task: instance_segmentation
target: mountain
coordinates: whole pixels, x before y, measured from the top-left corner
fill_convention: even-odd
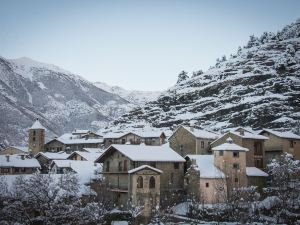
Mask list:
[[[27,131],[37,116],[47,129],[47,136],[59,135],[64,132],[70,131],[76,128],[90,128],[97,130],[133,107],[128,101],[115,94],[110,93],[97,87],[92,83],[79,76],[75,75],[56,66],[42,63],[34,61],[28,58],[22,58],[10,60],[0,57],[0,116],[0,143],[2,146],[7,145],[19,145],[27,143]]]
[[[118,86],[110,86],[105,83],[99,82],[97,82],[93,84],[101,89],[113,94],[119,95],[121,97],[125,99],[131,103],[136,105],[141,106],[145,105],[147,102],[156,100],[162,92],[156,91],[147,91],[131,90],[127,90]]]
[[[241,126],[251,126],[257,129],[264,128],[275,128],[299,130],[300,106],[300,19],[285,27],[277,33],[265,32],[260,38],[252,36],[246,46],[238,49],[237,54],[231,55],[228,61],[225,56],[217,60],[217,64],[204,73],[197,73],[190,79],[185,73],[181,73],[177,84],[166,91],[156,100],[148,103],[144,106],[125,114],[114,122],[112,126],[121,127],[149,124],[155,127],[171,127],[178,124],[193,122],[199,127],[222,131],[232,127]]]

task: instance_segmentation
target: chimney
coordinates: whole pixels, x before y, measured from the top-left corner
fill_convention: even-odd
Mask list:
[[[25,159],[25,155],[21,155],[21,159],[24,160]]]
[[[6,156],[7,163],[8,162],[9,162],[10,157],[8,153]]]

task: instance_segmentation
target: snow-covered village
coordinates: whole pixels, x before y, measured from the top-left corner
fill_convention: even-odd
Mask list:
[[[0,110],[0,225],[179,225],[255,225],[300,225],[300,6],[300,2],[292,0],[241,1],[176,1],[93,1],[14,1],[2,0],[0,6]]]

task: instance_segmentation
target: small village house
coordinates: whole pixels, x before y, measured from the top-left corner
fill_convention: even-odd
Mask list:
[[[185,157],[188,169],[185,175],[185,181],[184,179],[185,186],[185,190],[189,199],[192,199],[198,202],[207,203],[216,203],[225,202],[227,198],[226,176],[219,168],[215,166],[214,161],[214,155],[188,155]]]
[[[269,129],[264,129],[258,134],[268,137],[268,140],[265,141],[265,148],[266,162],[268,162],[272,159],[277,157],[283,153],[288,153],[293,155],[295,159],[300,160],[300,136],[293,133],[289,131],[282,132]]]
[[[260,189],[265,185],[268,174],[259,169],[260,168],[246,166],[246,153],[250,150],[234,143],[230,137],[225,141],[227,142],[213,148],[212,147],[213,155],[186,155],[187,165],[187,171],[185,175],[185,189],[189,197],[204,203],[214,203],[225,202],[230,195],[233,188],[239,188],[251,186],[256,186]]]
[[[38,161],[34,158],[32,158],[27,155],[0,155],[0,173],[1,175],[5,174],[9,175],[16,174],[31,174],[35,172],[41,168],[41,167]]]
[[[69,155],[67,159],[73,160],[86,161],[90,161],[94,162],[104,151],[103,149],[97,148],[84,148],[83,151],[77,151],[73,152]]]
[[[69,151],[73,151],[80,150],[84,148],[100,148],[103,143],[103,139],[101,138],[88,138],[88,136],[87,136],[80,138],[75,137],[72,135],[66,137],[66,134],[58,138],[55,138],[51,140],[45,144],[45,150],[51,152]]]
[[[142,143],[146,144],[147,145],[157,146],[161,145],[165,143],[166,137],[165,133],[161,131],[129,131],[131,132],[112,133],[108,133],[103,136],[104,140],[104,146],[107,147],[111,145],[112,144],[126,144],[138,145]]]
[[[230,137],[233,141],[235,143],[250,150],[246,152],[246,165],[250,167],[264,168],[266,164],[265,159],[264,161],[265,155],[264,144],[267,139],[268,141],[268,137],[261,135],[255,133],[247,129],[241,128],[236,129],[238,130],[231,131],[223,135],[218,139],[211,143],[212,148],[224,143],[226,143],[226,140]]]
[[[181,125],[173,132],[173,133],[169,138],[170,147],[182,156],[185,156],[189,154],[207,154],[211,153],[210,144],[219,137],[219,134],[212,132],[204,130],[197,129],[193,127],[189,127]]]
[[[53,160],[64,160],[68,158],[70,154],[68,154],[64,152],[52,153],[54,152],[39,152],[39,153],[35,155],[36,160],[37,159],[41,166],[41,172],[44,173],[48,173],[49,171],[50,164],[51,164]]]
[[[141,199],[137,196],[133,196],[139,193],[143,193],[145,186],[145,198],[141,203],[148,207],[150,202],[152,207],[157,203],[156,201],[159,195],[161,202],[170,194],[172,194],[183,191],[184,165],[185,160],[168,146],[167,144],[160,146],[146,146],[145,144],[135,145],[117,145],[112,145],[94,162],[103,163],[103,176],[110,186],[110,191],[115,203],[119,206],[126,207],[128,201],[132,199]],[[153,190],[146,189],[146,187],[153,188]],[[155,198],[151,197],[155,193]],[[135,175],[139,173],[139,177]],[[134,180],[132,177],[138,178]]]

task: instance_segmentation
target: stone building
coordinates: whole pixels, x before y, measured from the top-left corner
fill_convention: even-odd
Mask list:
[[[51,152],[39,152],[39,153],[35,155],[36,160],[37,159],[41,166],[41,172],[44,173],[48,173],[50,168],[50,166],[53,160],[64,160],[66,159],[71,155],[64,152],[53,153]]]
[[[104,150],[99,148],[95,148],[94,151],[91,151],[90,148],[88,152],[86,149],[88,148],[86,148],[82,150],[84,151],[76,151],[71,153],[67,159],[73,160],[84,161],[90,161],[94,162],[104,151]]]
[[[268,137],[251,132],[248,130],[241,128],[237,129],[239,130],[231,131],[223,135],[218,139],[211,143],[212,148],[224,143],[226,143],[226,140],[230,137],[233,141],[235,143],[245,148],[249,149],[250,150],[246,152],[246,165],[250,167],[264,168],[266,164],[264,160],[265,155],[264,146],[265,141],[268,140]]]
[[[210,144],[219,137],[219,134],[212,132],[211,132],[204,130],[197,129],[193,127],[188,127],[181,125],[173,132],[173,133],[169,138],[170,147],[176,151],[176,152],[182,156],[185,156],[189,154],[207,154],[211,153]]]
[[[53,160],[50,165],[49,170],[51,173],[56,174],[62,174],[70,172],[77,173],[81,175],[81,176],[85,176],[93,178],[95,178],[96,174],[100,172],[102,170],[102,166],[98,163],[94,163],[93,161],[87,161],[71,160],[65,159],[67,160]]]
[[[197,200],[204,203],[210,203],[225,202],[230,195],[233,188],[238,188],[252,186],[257,186],[262,189],[266,181],[267,174],[261,170],[255,167],[250,167],[246,166],[246,153],[250,150],[234,143],[230,137],[225,141],[227,142],[213,148],[212,147],[213,155],[190,155],[186,156],[188,170],[185,176],[185,189],[188,195],[193,197]]]
[[[198,202],[207,203],[214,203],[225,202],[227,198],[226,179],[225,175],[219,168],[214,165],[214,155],[188,155],[185,157],[188,169],[185,175],[185,181],[184,179],[185,186],[185,190],[187,194],[189,199],[193,199]]]
[[[161,131],[133,131],[135,132],[130,132],[112,133],[108,133],[103,136],[104,140],[104,146],[107,147],[111,145],[112,144],[127,144],[138,145],[142,143],[147,144],[145,145],[157,146],[161,145],[165,143],[166,137],[165,133]]]
[[[74,138],[72,135],[70,138],[62,137],[56,138],[52,140],[51,140],[45,144],[45,150],[48,151],[52,152],[69,151],[73,152],[74,151],[81,150],[84,148],[100,148],[103,143],[103,139],[101,137],[100,139],[96,138],[86,138],[87,136],[84,138]]]
[[[36,120],[32,126],[29,130],[29,136],[28,143],[32,153],[35,154],[36,154],[39,152],[43,151],[45,142],[45,129],[41,124],[37,118]]]
[[[31,174],[35,172],[41,168],[41,167],[38,161],[34,158],[32,158],[27,155],[0,155],[0,174]]]
[[[300,136],[295,134],[291,132],[282,132],[269,129],[263,129],[259,134],[266,136],[269,139],[265,141],[265,152],[266,162],[269,162],[272,158],[276,158],[277,157],[281,154],[285,152],[293,155],[295,159],[300,160]]]
[[[145,193],[160,196],[161,202],[169,194],[174,194],[183,191],[184,165],[185,160],[167,145],[157,146],[146,146],[145,144],[135,145],[121,145],[116,144],[109,147],[95,162],[99,163],[103,163],[103,176],[110,186],[110,191],[116,204],[120,206],[126,206],[128,201],[135,199],[133,195],[136,188],[132,189],[132,187],[136,187],[141,195],[144,191]],[[142,190],[144,186],[149,186],[151,182],[156,183],[152,190]],[[148,208],[149,207],[148,203],[150,202],[154,203],[154,198],[152,198],[141,202]],[[132,177],[138,178],[134,180]]]

